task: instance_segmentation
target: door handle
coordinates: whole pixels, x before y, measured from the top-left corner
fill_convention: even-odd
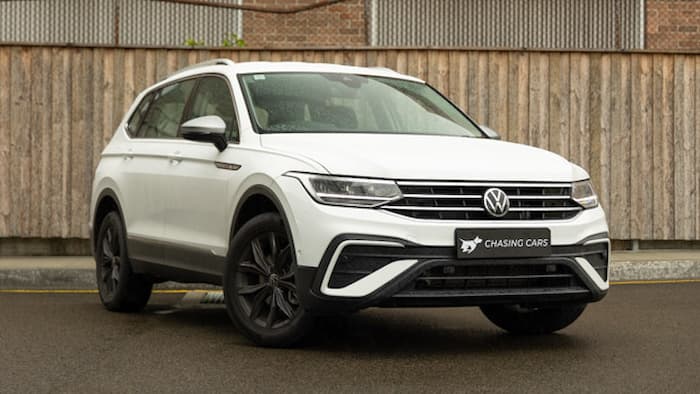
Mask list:
[[[180,152],[178,151],[173,154],[168,156],[169,161],[171,165],[177,165],[181,163],[182,161],[182,157],[180,156]]]
[[[131,149],[129,149],[123,157],[125,161],[128,161],[133,159],[133,150]]]

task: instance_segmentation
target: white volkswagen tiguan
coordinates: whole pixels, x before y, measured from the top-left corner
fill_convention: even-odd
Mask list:
[[[476,123],[425,82],[387,69],[286,62],[233,63],[229,60],[212,60],[183,70],[140,93],[104,151],[94,177],[90,224],[100,299],[110,311],[138,311],[147,304],[153,284],[166,280],[223,285],[227,311],[238,329],[254,342],[268,346],[289,346],[308,332],[316,315],[346,313],[373,306],[403,307],[480,306],[487,318],[506,331],[521,334],[547,334],[570,325],[583,311],[587,303],[600,300],[608,290],[609,235],[605,217],[585,171],[552,152],[498,140],[498,134]]]

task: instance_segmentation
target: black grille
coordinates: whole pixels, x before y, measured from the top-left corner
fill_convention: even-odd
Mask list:
[[[552,264],[517,264],[465,265],[457,266],[449,264],[430,268],[423,272],[415,281],[409,291],[434,290],[497,290],[567,288],[584,288],[583,284],[568,266],[554,263]]]
[[[571,197],[571,185],[567,183],[530,184],[526,183],[415,182],[398,182],[404,197],[381,208],[395,213],[419,219],[446,220],[560,220],[574,218],[582,209]],[[496,187],[502,190],[508,195],[510,202],[509,212],[501,218],[492,217],[483,207],[483,194],[491,187]]]
[[[576,257],[586,258],[603,280],[607,280],[608,242],[601,242],[587,245],[553,246],[551,258],[535,259],[530,263],[511,263],[503,259],[491,259],[475,261],[457,260],[455,247],[444,247],[406,246],[402,248],[382,246],[350,245],[344,248],[333,269],[329,282],[329,288],[342,288],[368,275],[393,261],[407,259],[415,259],[421,261],[440,261],[439,265],[433,265],[421,273],[411,289],[415,290],[466,289],[476,290],[480,289],[553,288],[583,287],[579,278],[568,265],[561,263],[562,259],[570,260]]]
[[[364,277],[388,264],[397,258],[391,255],[373,254],[373,250],[381,251],[382,248],[352,245],[344,248],[336,263],[330,278],[329,283],[329,288],[342,288]]]

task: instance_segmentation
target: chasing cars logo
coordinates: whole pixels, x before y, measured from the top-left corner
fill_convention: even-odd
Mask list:
[[[483,240],[478,236],[471,240],[465,240],[460,238],[460,246],[462,253],[464,253],[471,254]]]
[[[470,240],[465,240],[460,237],[460,248],[462,253],[470,254],[476,250],[479,245],[483,243],[483,247],[487,249],[512,248],[545,248],[550,246],[550,240],[546,238],[517,238],[495,239],[489,239],[483,240],[478,234],[476,237]]]

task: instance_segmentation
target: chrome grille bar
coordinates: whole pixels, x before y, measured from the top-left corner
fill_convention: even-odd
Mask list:
[[[571,187],[571,183],[537,183],[517,182],[513,183],[503,182],[453,182],[449,181],[445,182],[417,181],[399,181],[396,183],[400,186],[412,186],[435,187],[501,187],[505,188],[512,187],[518,187],[525,188],[529,187],[536,188],[562,188]]]
[[[518,182],[422,181],[398,181],[397,183],[403,194],[400,198],[382,205],[380,208],[394,213],[419,219],[438,220],[561,220],[572,218],[584,209],[571,198],[571,183],[549,182]],[[482,199],[487,190],[494,187],[503,190],[510,200],[510,207],[507,214],[501,217],[492,216],[484,207]]]

